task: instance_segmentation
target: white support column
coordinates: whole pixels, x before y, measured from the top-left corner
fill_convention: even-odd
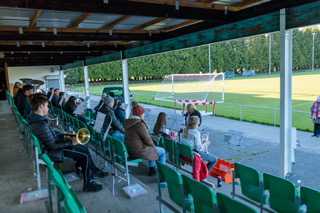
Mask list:
[[[280,177],[285,177],[288,172],[291,172],[291,147],[292,115],[292,30],[286,31],[286,9],[281,9],[280,12]]]
[[[65,81],[64,70],[60,70],[59,72],[60,82],[60,87],[61,91],[65,91]]]
[[[84,79],[85,83],[85,91],[86,97],[90,97],[90,91],[89,82],[88,67],[86,66],[84,66],[84,73],[85,81]],[[90,98],[89,98],[87,107],[90,108],[91,108],[91,103]]]
[[[128,68],[128,64],[127,59],[123,59],[125,60],[122,60],[122,72],[123,82],[124,96],[124,100],[125,104],[129,104],[128,105],[125,112],[126,116],[126,118],[128,118],[130,114],[131,106],[129,94],[129,85]]]

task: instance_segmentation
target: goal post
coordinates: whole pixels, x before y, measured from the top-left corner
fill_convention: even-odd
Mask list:
[[[213,74],[173,74],[165,76],[165,77],[154,99],[159,100],[177,103],[178,104],[182,104],[192,103],[195,105],[204,105],[216,103],[220,103],[224,101],[224,73],[217,73]]]

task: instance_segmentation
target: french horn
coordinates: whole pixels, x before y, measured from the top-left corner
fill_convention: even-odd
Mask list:
[[[78,143],[83,145],[87,143],[90,139],[90,133],[88,129],[86,128],[82,128],[78,130],[76,134],[68,133],[63,134],[65,140],[68,140],[68,137],[76,137],[76,139]]]

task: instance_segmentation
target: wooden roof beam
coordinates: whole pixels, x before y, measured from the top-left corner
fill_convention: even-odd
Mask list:
[[[267,1],[265,0],[247,0],[245,1],[244,1],[240,3],[235,4],[232,6],[239,8],[239,9],[243,9],[247,8],[247,7],[260,2]]]
[[[36,22],[41,14],[43,10],[39,9],[37,9],[34,14],[34,15],[29,24],[29,27],[35,27],[36,26]]]
[[[152,20],[144,24],[138,26],[132,29],[135,30],[142,30],[149,26],[153,25],[162,21],[166,20],[168,18],[159,18]]]
[[[32,0],[32,3],[28,4],[28,8],[37,9],[61,11],[71,11],[91,13],[113,14],[117,14],[135,16],[163,17],[167,18],[186,19],[207,20],[218,21],[216,20],[225,21],[233,21],[234,19],[232,16],[232,9],[230,9],[228,15],[225,15],[223,10],[215,9],[221,7],[213,4],[211,8],[205,8],[187,7],[181,6],[180,10],[176,10],[175,5],[156,4],[153,0],[149,3],[129,1],[127,0],[112,0],[107,4],[100,0],[84,0],[80,2],[80,4],[78,0],[58,0],[52,1],[49,5],[46,1],[40,0]],[[0,1],[0,6],[7,7],[22,8],[26,8],[26,5],[24,1],[17,1],[9,0],[7,1]]]
[[[174,30],[177,29],[190,25],[202,22],[202,20],[189,20],[191,21],[187,21],[173,26],[171,26],[160,30],[163,32],[169,32]]]
[[[123,50],[124,47],[121,45],[117,45],[117,47],[115,47],[115,45],[92,46],[89,47],[85,46],[47,46],[43,47],[38,45],[27,46],[21,45],[22,46],[18,47],[15,45],[0,45],[0,51],[14,51],[12,52],[19,51],[31,51],[29,52],[36,51],[44,51],[49,52],[53,51],[56,52],[81,51],[87,51],[85,52],[92,51],[118,51]]]
[[[235,7],[232,5],[230,6],[229,4],[228,6],[224,5],[213,4],[214,1],[193,1],[175,0],[130,0],[128,1],[137,2],[148,3],[155,4],[159,4],[166,5],[175,6],[177,1],[179,4],[179,6],[186,7],[195,8],[206,9],[225,10],[226,7],[229,11],[233,11],[235,12],[240,10],[240,8],[239,7]]]
[[[144,34],[138,34],[134,33],[130,34],[126,33],[112,33],[112,36],[108,33],[98,33],[100,34],[94,33],[59,33],[55,35],[51,33],[35,32],[24,32],[22,35],[17,32],[5,31],[0,31],[0,40],[5,41],[33,41],[31,42],[38,41],[95,41],[111,41],[115,42],[122,41],[157,41],[163,39],[163,35],[159,34],[149,34],[149,32]]]
[[[131,18],[133,16],[124,16],[107,25],[102,29],[106,29],[109,30],[113,28],[117,25]]]
[[[23,32],[48,32],[53,33],[54,29],[56,29],[58,34],[61,33],[109,33],[109,30],[107,29],[96,29],[76,28],[48,28],[30,27],[26,27],[8,26],[0,26],[0,31],[15,31],[15,32],[19,31],[19,27],[23,29]],[[149,30],[138,30],[140,29],[134,30],[127,30],[115,29],[114,28],[113,33],[125,33],[129,34],[133,33],[140,34],[149,34]],[[152,33],[155,34],[159,34],[160,32],[160,30],[153,30]]]
[[[70,24],[69,28],[77,28],[79,24],[85,20],[85,19],[91,15],[91,13],[84,13],[79,17],[78,17],[74,22]]]
[[[82,41],[76,42],[65,42],[47,41],[43,42],[37,41],[32,42],[26,41],[19,41],[20,45],[37,45],[42,46],[44,43],[44,46],[50,45],[63,46],[87,46],[88,42],[80,42]],[[102,41],[98,42],[90,42],[90,46],[109,45],[115,45],[115,43],[117,43],[117,45],[122,45],[127,44],[127,42],[115,42]],[[0,41],[0,45],[16,45],[16,41]]]

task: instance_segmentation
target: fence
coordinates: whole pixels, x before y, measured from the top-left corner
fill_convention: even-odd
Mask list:
[[[216,107],[215,115],[242,121],[245,121],[269,125],[278,126],[280,125],[280,109],[278,108],[257,107],[251,106],[240,105],[224,103],[218,103]],[[310,118],[310,112],[300,111],[292,110],[292,125],[300,130],[309,131],[313,131],[313,124]],[[148,94],[134,93],[134,99],[142,103],[154,105],[162,107],[171,108],[175,107],[173,102],[171,102],[160,100],[154,100],[154,94]],[[98,89],[91,89],[91,94],[101,96],[102,90]],[[85,93],[84,87],[79,87],[77,91]],[[196,106],[200,110],[205,110],[205,106]],[[177,104],[177,109],[182,109],[181,105]],[[209,111],[213,110],[209,106]]]

